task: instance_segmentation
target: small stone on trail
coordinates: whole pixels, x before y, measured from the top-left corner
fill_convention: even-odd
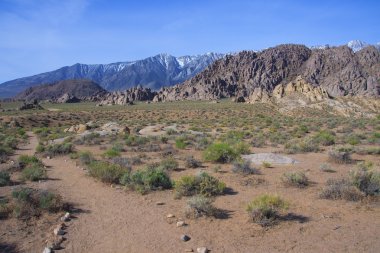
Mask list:
[[[172,214],[169,214],[165,217],[170,218],[174,218],[176,216]]]
[[[179,221],[176,223],[177,227],[181,227],[186,225],[184,221]]]
[[[63,217],[61,217],[61,221],[65,222],[70,220],[70,213],[68,212],[67,211]]]
[[[166,203],[162,202],[156,202],[156,205],[164,205]]]
[[[49,247],[45,247],[43,251],[43,253],[51,253],[52,251]]]
[[[182,241],[186,242],[190,240],[191,238],[190,237],[186,235],[182,235],[181,238]]]
[[[54,235],[64,235],[64,231],[62,229],[62,225],[61,224],[59,225],[55,228],[53,232],[54,232]]]
[[[193,252],[193,249],[185,249],[185,252]]]
[[[201,248],[197,248],[197,253],[207,253],[208,251],[209,250],[205,247],[199,247]]]

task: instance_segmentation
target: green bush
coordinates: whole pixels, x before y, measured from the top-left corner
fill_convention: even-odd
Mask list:
[[[329,146],[335,144],[335,136],[331,133],[327,131],[320,131],[319,133],[314,136],[314,138],[316,141],[324,146]]]
[[[88,165],[95,161],[95,158],[94,158],[92,153],[88,151],[81,151],[83,152],[79,152],[78,157],[79,160],[81,164]]]
[[[278,196],[269,194],[262,194],[254,199],[253,201],[248,204],[246,209],[248,212],[252,221],[261,225],[262,226],[267,226],[272,224],[278,216],[278,212],[282,210],[286,210],[288,207],[288,203]]]
[[[328,152],[328,158],[330,162],[332,162],[340,164],[347,164],[352,162],[351,155],[351,153],[346,151],[341,151],[334,149],[333,149]]]
[[[204,150],[203,155],[204,160],[207,161],[222,163],[227,163],[237,159],[239,157],[239,153],[236,152],[229,144],[225,143],[214,143]]]
[[[155,190],[159,190],[168,189],[172,188],[172,183],[169,177],[165,171],[160,168],[146,168],[142,170],[138,170],[131,174],[125,173],[121,179],[121,183],[125,185],[142,193],[145,193],[149,191]]]
[[[60,155],[64,155],[72,153],[74,149],[72,144],[71,143],[67,143],[63,142],[65,143],[53,144],[51,144],[47,146],[42,149],[44,154],[44,155],[52,157],[55,156]]]
[[[112,158],[120,156],[120,152],[111,148],[111,149],[106,150],[103,154],[102,156],[106,158]]]
[[[47,173],[42,164],[33,163],[26,166],[22,171],[22,179],[24,180],[37,181],[43,179],[44,179],[47,177]]]
[[[10,185],[11,182],[9,173],[5,171],[0,171],[0,187]]]
[[[314,152],[318,152],[320,150],[318,142],[311,138],[306,138],[300,141],[296,140],[293,140],[285,144],[285,152],[289,154],[302,153]]]
[[[132,135],[126,135],[125,140],[125,144],[128,146],[137,146],[144,145],[149,142],[149,139],[147,137]]]
[[[189,218],[197,218],[203,216],[209,217],[212,216],[216,216],[218,212],[218,209],[213,206],[213,200],[204,196],[200,195],[198,195],[193,197],[188,200],[187,205],[186,216]]]
[[[21,169],[22,169],[28,166],[33,164],[37,164],[41,166],[43,166],[42,162],[35,156],[24,155],[20,155],[18,159],[19,165]]]
[[[226,187],[225,183],[221,182],[217,179],[211,176],[204,172],[196,176],[182,176],[179,180],[175,182],[175,191],[176,197],[191,196],[199,194],[208,197],[219,195],[223,193]]]
[[[175,143],[176,148],[180,149],[184,149],[188,146],[188,142],[185,137],[181,136],[181,137],[176,138]]]
[[[363,164],[359,164],[359,168],[350,171],[350,178],[353,185],[366,195],[380,195],[380,172],[374,170],[367,167]]]
[[[160,167],[164,170],[169,170],[167,171],[175,170],[177,169],[179,165],[175,158],[171,156],[168,157],[168,158],[161,160],[160,165]]]
[[[301,188],[302,188],[306,187],[309,183],[308,179],[305,174],[306,173],[300,172],[287,172],[282,175],[281,179],[284,184],[291,186],[295,186]]]
[[[119,183],[121,178],[127,170],[118,165],[103,161],[95,161],[91,163],[88,166],[89,175],[100,180],[101,181],[105,183]]]
[[[197,168],[201,166],[202,165],[201,161],[199,161],[192,156],[187,156],[185,159],[185,164],[187,168]]]

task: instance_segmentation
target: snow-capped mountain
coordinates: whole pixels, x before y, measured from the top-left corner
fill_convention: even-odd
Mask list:
[[[46,83],[52,83],[57,81],[73,79],[88,79],[100,84],[104,88],[111,91],[120,90],[124,90],[139,85],[154,89],[159,89],[164,86],[168,86],[180,83],[194,76],[216,60],[224,57],[224,54],[212,53],[207,53],[200,55],[175,57],[168,54],[161,54],[141,60],[128,62],[120,62],[108,64],[82,64],[78,63],[71,66],[67,66],[53,71],[17,79],[0,84],[0,97],[12,97],[26,88]]]
[[[347,46],[351,48],[354,52],[357,52],[366,47],[370,45],[369,44],[365,42],[358,40],[352,40],[347,43]]]

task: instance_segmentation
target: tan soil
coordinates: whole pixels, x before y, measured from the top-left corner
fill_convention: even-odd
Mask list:
[[[378,203],[368,203],[322,200],[317,197],[327,178],[340,178],[347,175],[351,165],[332,165],[337,173],[324,173],[319,170],[320,163],[327,162],[327,153],[314,153],[289,156],[301,162],[294,165],[277,165],[267,169],[261,169],[262,175],[245,177],[231,173],[231,165],[223,165],[220,173],[214,173],[212,169],[215,165],[205,163],[203,168],[224,182],[233,189],[230,193],[216,198],[215,205],[226,212],[226,219],[204,218],[189,220],[184,217],[186,198],[175,201],[173,191],[154,192],[144,196],[137,193],[120,189],[98,182],[87,176],[85,171],[76,166],[75,162],[67,157],[60,157],[42,160],[49,168],[48,175],[51,179],[36,185],[36,187],[56,190],[79,210],[69,225],[66,236],[67,240],[61,245],[65,248],[57,252],[113,252],[183,252],[187,249],[205,246],[213,252],[376,252],[380,247],[380,215]],[[269,229],[264,229],[250,222],[245,211],[246,203],[261,193],[277,193],[292,204],[287,212],[294,214],[293,220],[285,221]],[[285,187],[280,181],[282,173],[289,170],[303,170],[313,183],[310,187],[303,189]],[[183,171],[173,172],[172,177],[177,178],[182,175],[197,173],[198,169],[188,169]],[[254,186],[245,185],[248,178],[263,179],[264,183]],[[376,163],[380,162],[379,157],[369,156],[355,156],[356,159],[372,160]],[[28,252],[41,252],[45,244],[33,245]],[[175,223],[181,217],[189,226],[177,228]],[[182,234],[188,234],[192,239],[185,243],[179,239]],[[180,151],[185,154],[193,153],[197,158],[200,154],[193,151]],[[177,217],[171,219],[165,218],[170,212]],[[268,152],[268,149],[255,149],[255,152]],[[166,203],[163,205],[155,205],[158,201]],[[27,239],[19,237],[21,244]]]

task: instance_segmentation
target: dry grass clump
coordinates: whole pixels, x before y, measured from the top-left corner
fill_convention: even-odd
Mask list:
[[[281,179],[284,184],[290,186],[294,186],[299,188],[303,188],[309,185],[309,181],[304,172],[300,172],[300,171],[298,172],[286,172],[282,175]]]

